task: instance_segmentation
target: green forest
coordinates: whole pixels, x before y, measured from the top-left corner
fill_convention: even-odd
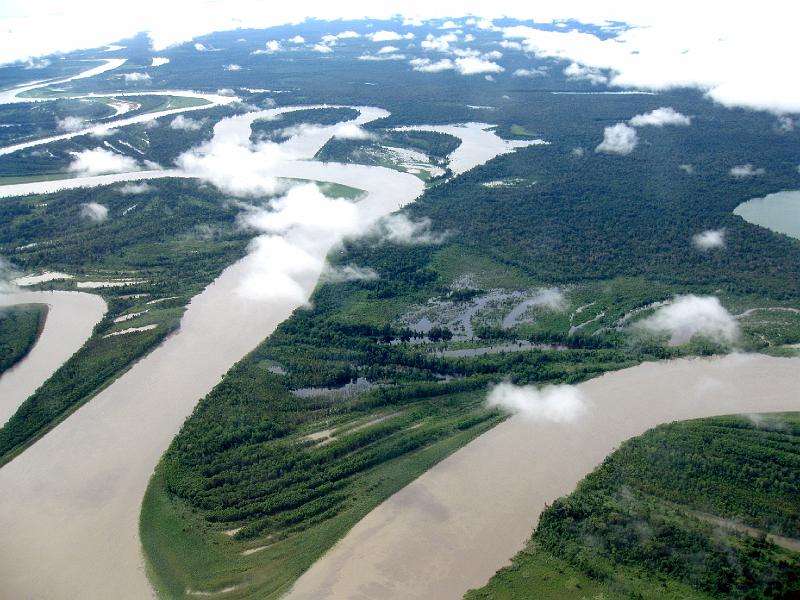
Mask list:
[[[12,367],[22,359],[31,350],[44,326],[48,311],[45,305],[34,304],[36,305],[22,305],[4,308],[0,307],[0,374]]]
[[[750,416],[729,416],[662,425],[625,443],[579,484],[575,492],[556,501],[544,511],[526,549],[513,558],[512,565],[499,571],[486,587],[467,593],[467,600],[496,600],[600,597],[611,598],[723,598],[739,599],[796,598],[800,590],[800,415],[793,413]]]

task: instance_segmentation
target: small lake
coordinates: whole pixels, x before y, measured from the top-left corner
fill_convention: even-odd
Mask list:
[[[747,201],[736,207],[734,214],[740,216],[747,222],[767,228],[775,232],[784,234],[800,240],[800,190],[794,191],[783,191]]]

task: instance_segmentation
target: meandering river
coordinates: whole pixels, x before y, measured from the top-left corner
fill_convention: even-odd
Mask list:
[[[620,443],[660,423],[724,414],[800,410],[800,360],[756,355],[733,355],[722,358],[698,358],[649,363],[605,375],[580,385],[592,403],[587,416],[573,424],[531,422],[520,416],[513,416],[434,467],[371,512],[328,553],[300,578],[287,598],[291,600],[331,598],[398,600],[459,600],[467,590],[481,586],[523,548],[545,505],[568,493]]]

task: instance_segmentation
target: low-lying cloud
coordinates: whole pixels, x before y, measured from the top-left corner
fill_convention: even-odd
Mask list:
[[[707,230],[693,236],[692,241],[695,247],[704,251],[719,248],[724,248],[725,244],[725,229],[717,229],[715,230]]]
[[[752,164],[748,163],[743,165],[738,165],[731,168],[729,172],[732,177],[739,179],[743,179],[762,175],[766,172],[764,168],[755,168]]]
[[[85,127],[86,123],[83,118],[72,116],[68,116],[57,120],[57,126],[59,130],[66,132],[73,132],[81,130]]]
[[[101,204],[94,202],[82,203],[80,213],[82,217],[98,223],[107,220],[109,211],[107,207]]]
[[[170,128],[174,130],[193,131],[200,130],[203,126],[203,121],[193,119],[182,115],[177,115],[170,123]]]
[[[671,345],[684,344],[697,335],[721,344],[732,344],[736,342],[740,333],[738,322],[721,304],[718,298],[711,296],[702,297],[693,295],[675,296],[671,303],[658,309],[653,315],[638,322],[635,326],[640,329],[660,335],[669,334]]]
[[[136,195],[152,191],[154,189],[151,185],[146,182],[140,182],[136,183],[130,182],[121,186],[118,190],[120,194],[127,195]]]
[[[497,407],[522,416],[527,419],[538,422],[547,422],[561,424],[568,424],[576,421],[588,413],[589,407],[588,398],[578,387],[566,385],[552,385],[539,388],[531,385],[517,386],[507,382],[503,382],[493,387],[489,393],[486,404],[490,407]]]
[[[403,213],[397,213],[386,216],[377,223],[377,233],[382,239],[392,243],[411,245],[419,244],[423,245],[440,243],[445,239],[446,234],[435,233],[432,229],[432,221],[427,217],[417,220],[411,220]]]
[[[149,74],[140,72],[134,72],[132,73],[126,73],[123,75],[125,82],[138,82],[149,81],[151,78]]]
[[[362,267],[355,265],[333,266],[327,263],[320,277],[320,281],[330,283],[337,283],[353,281],[364,281],[377,280],[380,276],[375,270],[368,267]]]
[[[635,129],[624,123],[619,123],[615,125],[604,128],[604,140],[595,148],[595,152],[625,155],[629,154],[634,150],[638,143],[638,136]]]
[[[140,165],[133,158],[113,152],[104,148],[99,147],[95,148],[73,153],[73,160],[68,167],[68,170],[85,176],[91,176],[104,174],[126,172],[140,170]]]
[[[691,118],[681,113],[670,107],[661,107],[650,112],[634,116],[629,122],[634,127],[652,126],[661,127],[669,125],[687,126],[691,124]]]

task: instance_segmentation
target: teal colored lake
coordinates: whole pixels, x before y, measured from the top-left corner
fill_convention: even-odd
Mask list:
[[[750,200],[739,205],[733,212],[750,223],[764,227],[776,232],[785,234],[800,240],[800,190],[796,191],[787,191],[770,194],[764,197]]]

